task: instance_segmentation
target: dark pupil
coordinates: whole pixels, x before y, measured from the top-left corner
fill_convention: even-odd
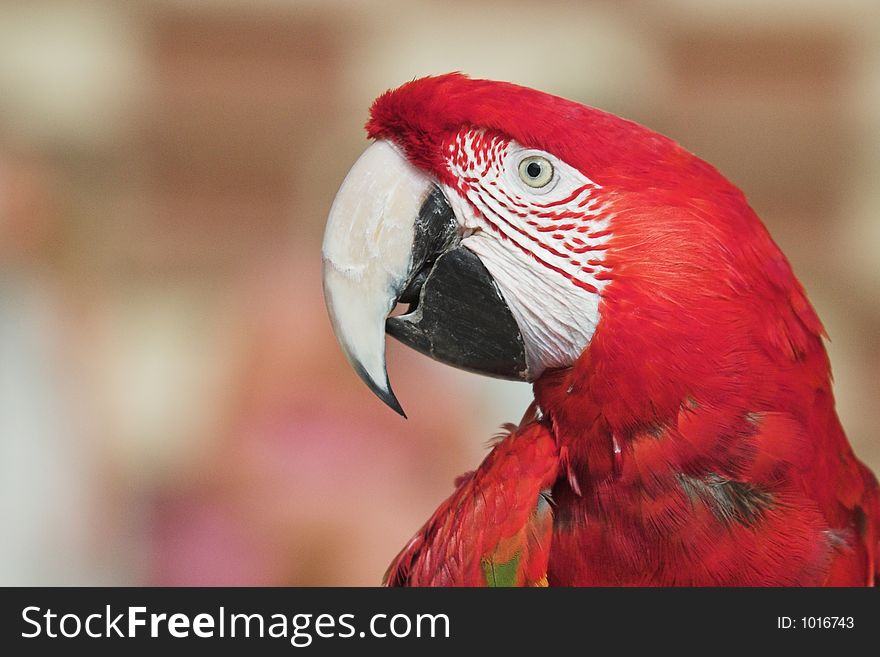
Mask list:
[[[526,171],[529,177],[534,178],[539,177],[542,171],[542,165],[536,162],[532,162],[527,165]]]

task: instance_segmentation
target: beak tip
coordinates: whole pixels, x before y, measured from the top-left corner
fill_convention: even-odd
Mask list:
[[[377,387],[373,389],[374,393],[389,407],[405,419],[408,419],[407,416],[394,393],[389,386],[387,391]]]
[[[365,382],[372,392],[384,402],[389,407],[405,419],[408,419],[404,411],[391,387],[386,373],[384,377],[384,382],[381,383],[368,373],[361,364],[355,361],[352,364],[360,378]]]
[[[395,396],[391,392],[390,399],[384,399],[385,402],[404,419],[408,419],[408,418]]]

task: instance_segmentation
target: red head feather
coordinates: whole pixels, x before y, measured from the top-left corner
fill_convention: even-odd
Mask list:
[[[372,106],[367,131],[371,138],[389,138],[403,148],[413,163],[449,183],[442,145],[464,128],[476,128],[502,134],[525,146],[550,152],[601,185],[608,199],[614,200],[613,237],[606,256],[611,283],[603,291],[602,323],[591,350],[608,354],[603,363],[606,386],[610,414],[619,406],[621,420],[642,417],[647,406],[666,417],[677,411],[682,398],[705,388],[711,398],[730,393],[734,380],[752,388],[750,369],[768,373],[768,359],[789,362],[809,351],[822,352],[819,377],[828,375],[820,338],[822,328],[785,259],[739,191],[714,168],[669,139],[635,123],[572,101],[510,83],[472,79],[458,72],[414,80],[380,96]]]
[[[481,130],[554,155],[598,184],[610,239],[603,244],[602,280],[598,327],[578,360],[569,367],[546,371],[534,383],[540,426],[549,428],[558,451],[560,478],[553,487],[555,525],[548,574],[551,583],[735,583],[863,583],[873,581],[878,508],[876,480],[854,457],[835,414],[822,327],[788,263],[740,192],[711,166],[670,140],[634,123],[590,107],[513,84],[471,79],[457,73],[411,81],[375,100],[367,127],[370,137],[394,140],[414,163],[457,190],[444,150],[461,130]],[[744,500],[753,506],[724,507],[740,516],[713,518],[706,507],[722,512],[725,500]]]
[[[412,162],[441,177],[444,173],[442,143],[464,127],[474,127],[501,133],[525,146],[551,152],[603,185],[612,185],[627,189],[641,189],[649,179],[655,187],[699,187],[709,182],[716,186],[726,182],[714,168],[689,153],[672,140],[635,123],[606,112],[556,96],[506,82],[472,79],[460,73],[417,79],[382,94],[373,103],[366,128],[370,139],[389,138],[404,148]]]

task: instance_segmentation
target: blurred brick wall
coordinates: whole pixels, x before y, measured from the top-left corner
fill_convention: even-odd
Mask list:
[[[171,9],[155,11],[148,20],[148,51],[154,74],[155,87],[146,120],[143,151],[149,188],[151,216],[139,226],[145,237],[127,242],[155,264],[209,268],[250,259],[290,236],[292,224],[303,223],[296,206],[307,190],[298,189],[298,182],[307,178],[309,144],[340,104],[340,51],[344,45],[340,22],[327,12],[254,12],[242,7],[223,11]]]

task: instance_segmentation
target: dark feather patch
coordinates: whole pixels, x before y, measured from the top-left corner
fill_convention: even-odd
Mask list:
[[[700,477],[694,477],[683,474],[678,475],[679,483],[692,502],[699,500],[706,505],[719,520],[728,525],[735,522],[748,527],[752,527],[760,523],[766,512],[775,506],[775,498],[773,494],[762,488],[749,483],[728,479],[713,473]]]
[[[851,552],[853,540],[852,531],[848,529],[827,529],[824,533],[829,545],[835,552],[842,553]]]

